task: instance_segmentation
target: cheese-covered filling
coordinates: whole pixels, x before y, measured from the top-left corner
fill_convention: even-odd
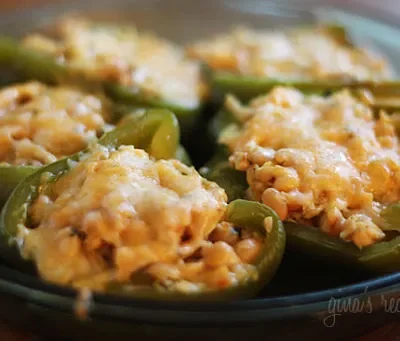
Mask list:
[[[12,86],[0,90],[0,164],[17,165],[28,165],[39,166],[51,163],[59,159],[80,151],[87,147],[90,142],[98,137],[102,132],[109,114],[109,108],[103,101],[94,96],[83,93],[73,88],[64,86],[58,87],[51,87],[35,82],[31,82]]]
[[[73,68],[101,80],[107,80],[142,90],[145,95],[151,97],[160,97],[168,101],[190,108],[196,108],[205,93],[205,86],[202,81],[199,64],[192,60],[187,59],[179,46],[149,33],[139,32],[132,26],[120,26],[104,23],[97,23],[78,18],[68,18],[60,22],[58,29],[58,40],[53,40],[37,34],[27,36],[23,43],[29,47],[49,54],[57,58],[60,63],[67,64]]]
[[[227,100],[228,109],[243,123],[242,129],[232,126],[224,131],[220,141],[228,145],[232,153],[230,160],[235,169],[246,171],[249,186],[248,195],[253,199],[262,202],[276,210],[282,220],[288,219],[320,227],[323,231],[353,242],[360,248],[375,243],[385,237],[380,212],[389,204],[400,200],[400,170],[399,141],[390,118],[382,112],[376,121],[372,110],[366,105],[358,101],[345,90],[326,98],[317,96],[306,96],[294,89],[277,87],[267,95],[254,99],[246,108],[230,96]]]
[[[227,198],[223,189],[201,177],[194,168],[187,166],[176,160],[153,160],[145,151],[129,146],[123,146],[113,152],[98,146],[91,156],[76,165],[66,174],[43,189],[29,210],[31,225],[21,229],[20,236],[23,241],[23,254],[35,260],[39,272],[44,279],[57,283],[106,291],[108,283],[131,283],[133,290],[140,287],[140,282],[146,277],[148,285],[158,285],[171,291],[190,292],[224,288],[257,275],[256,267],[251,264],[259,253],[262,243],[261,237],[243,229],[236,228],[229,223],[220,221],[225,211]]]
[[[352,47],[345,43],[342,37],[335,37],[335,33],[328,27],[317,27],[313,29],[265,30],[255,30],[241,26],[228,34],[221,34],[207,41],[200,42],[188,47],[188,54],[204,61],[217,70],[224,70],[244,75],[266,77],[276,79],[307,80],[322,80],[353,79],[357,80],[382,79],[390,77],[391,71],[386,61],[381,57],[371,52]]]

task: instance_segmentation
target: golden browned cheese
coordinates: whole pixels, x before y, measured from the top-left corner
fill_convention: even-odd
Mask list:
[[[188,47],[187,51],[190,56],[201,59],[217,70],[226,70],[244,75],[259,76],[277,79],[311,80],[320,79],[326,80],[345,79],[367,80],[372,79],[384,79],[390,77],[392,72],[386,61],[375,53],[355,48],[334,37],[327,27],[317,27],[313,29],[263,30],[256,30],[245,27],[240,27],[227,34],[221,34],[207,41],[199,42]]]
[[[230,160],[236,169],[246,171],[249,185],[248,195],[253,199],[261,201],[275,209],[282,219],[288,219],[319,226],[323,231],[353,242],[360,248],[374,243],[384,237],[380,215],[381,210],[391,203],[400,201],[400,172],[399,141],[390,118],[382,112],[376,121],[372,110],[366,105],[358,101],[345,90],[326,98],[315,96],[306,96],[294,89],[277,87],[270,94],[254,99],[247,107],[243,107],[232,97],[227,98],[227,106],[244,124],[242,129],[232,126],[226,129],[221,138],[221,142],[228,145],[232,153]]]
[[[205,94],[205,86],[201,79],[200,68],[197,62],[187,59],[179,46],[149,33],[140,33],[132,26],[115,26],[104,23],[94,23],[81,18],[68,18],[61,21],[58,27],[59,40],[52,40],[41,35],[29,35],[23,43],[27,46],[49,54],[55,56],[60,63],[64,63],[91,76],[104,80],[108,80],[128,86],[139,87],[146,95],[160,97],[165,100],[191,108],[196,108]]]
[[[76,165],[68,173],[42,192],[31,207],[30,214],[34,228],[21,228],[20,237],[24,239],[23,254],[34,259],[42,277],[48,281],[105,291],[108,281],[128,282],[130,278],[144,275],[151,279],[150,284],[157,283],[173,291],[190,292],[227,287],[251,276],[257,276],[255,267],[249,264],[256,258],[261,247],[261,238],[244,231],[240,237],[232,225],[225,222],[219,223],[225,212],[227,198],[224,190],[214,183],[201,178],[194,168],[188,167],[176,160],[153,160],[145,151],[122,145],[116,152],[97,147],[88,159]]]
[[[109,114],[107,105],[95,96],[84,94],[70,87],[51,87],[35,82],[31,82],[8,87],[0,91],[0,163],[15,165],[30,165],[39,166],[53,162],[60,158],[76,153],[87,147],[90,142],[98,137],[106,123],[105,120]]]

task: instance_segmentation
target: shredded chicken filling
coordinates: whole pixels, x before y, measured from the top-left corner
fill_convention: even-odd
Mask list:
[[[389,78],[393,72],[383,57],[371,52],[352,47],[345,43],[341,39],[335,38],[327,28],[321,27],[314,29],[295,29],[283,31],[274,30],[268,31],[259,31],[244,27],[239,27],[229,34],[219,35],[208,41],[200,42],[188,47],[188,54],[193,57],[201,59],[217,70],[226,70],[244,75],[259,76],[278,79],[287,78],[296,80],[309,80],[322,79],[333,80],[337,79],[376,80]]]
[[[188,167],[176,160],[153,160],[145,151],[122,145],[118,150],[112,151],[98,147],[90,157],[74,166],[68,173],[44,188],[32,205],[29,213],[32,225],[21,229],[20,236],[24,242],[23,254],[34,259],[42,278],[53,282],[105,291],[108,282],[131,283],[134,290],[145,277],[148,285],[158,285],[171,291],[194,292],[233,286],[245,279],[257,277],[256,267],[252,264],[258,255],[262,245],[262,238],[256,234],[221,221],[225,211],[227,198],[225,192],[214,183],[201,178],[194,168]]]
[[[205,86],[201,78],[200,68],[197,62],[186,58],[182,50],[172,43],[149,33],[139,33],[134,27],[113,25],[104,23],[95,23],[78,18],[68,18],[60,22],[58,29],[58,40],[54,40],[38,34],[27,36],[23,43],[27,46],[54,56],[60,63],[68,65],[93,77],[118,83],[126,86],[137,87],[147,96],[160,97],[168,101],[190,108],[196,108],[205,94]]]
[[[383,223],[379,213],[389,204],[400,200],[400,165],[399,142],[394,125],[390,118],[382,112],[376,121],[373,111],[366,105],[358,101],[347,91],[342,91],[327,98],[316,96],[306,96],[294,89],[278,87],[269,94],[255,99],[247,106],[242,106],[234,97],[227,97],[227,108],[243,123],[243,127],[231,126],[225,130],[221,136],[221,142],[229,146],[232,153],[230,160],[235,169],[246,171],[249,186],[248,193],[250,198],[261,202],[273,208],[283,220],[288,219],[319,227],[325,232],[351,242],[361,248],[374,243],[384,238]]]
[[[91,95],[84,94],[72,88],[66,87],[51,87],[35,82],[31,82],[5,88],[0,91],[0,163],[12,165],[28,165],[39,166],[51,163],[61,158],[78,152],[87,147],[90,142],[98,137],[102,132],[109,114],[107,105],[98,98]]]

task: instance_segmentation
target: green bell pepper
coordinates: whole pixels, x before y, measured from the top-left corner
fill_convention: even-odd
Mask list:
[[[390,80],[376,81],[372,80],[360,81],[349,78],[330,80],[317,79],[307,80],[284,78],[280,79],[243,75],[231,71],[212,69],[209,65],[205,72],[209,81],[215,97],[221,100],[225,94],[230,94],[234,95],[245,102],[259,95],[266,93],[276,86],[288,86],[296,88],[305,93],[322,95],[345,88],[354,89],[363,89],[371,91],[374,95],[378,96],[391,94],[396,95],[400,95],[400,80]],[[334,24],[324,26],[325,31],[339,43],[344,46],[355,47],[346,29],[342,26]],[[400,106],[397,100],[392,101],[388,101],[384,104],[375,103],[377,107],[385,107],[391,110],[398,110]],[[302,27],[298,30],[305,29],[310,29],[310,27]]]
[[[245,192],[248,186],[247,183],[245,173],[236,170],[232,168],[228,160],[229,154],[227,147],[219,145],[213,157],[205,166],[200,169],[200,174],[209,180],[217,183],[221,187],[225,189],[229,201],[245,197]]]
[[[135,283],[120,284],[115,282],[109,283],[107,292],[144,298],[174,300],[224,300],[249,297],[254,295],[271,280],[279,266],[285,250],[286,236],[282,223],[274,212],[263,204],[241,200],[237,200],[230,203],[227,208],[224,219],[242,228],[247,228],[264,236],[264,245],[255,263],[258,274],[257,278],[249,278],[232,287],[225,289],[193,294],[183,294],[175,292],[169,292],[155,286],[148,287],[144,289],[131,290]],[[25,179],[17,186],[5,205],[0,216],[0,254],[8,263],[20,269],[34,271],[33,263],[22,257],[21,252],[22,242],[18,237],[19,226],[26,225],[29,220],[28,211],[30,206],[45,182],[63,175],[68,170],[71,162],[78,162],[90,153],[90,148],[71,157],[64,159],[42,168]],[[133,124],[128,122],[103,136],[98,143],[109,148],[114,148],[120,145],[132,144],[138,147],[147,149],[149,153],[157,158],[171,158],[175,156],[178,146],[178,131],[171,132],[171,126],[176,126],[173,115],[161,110],[154,110],[142,115],[138,115],[138,121]],[[272,227],[268,230],[265,226],[264,222],[267,217],[272,217]]]
[[[243,101],[247,101],[259,95],[266,93],[276,86],[287,86],[296,88],[307,94],[317,94],[324,95],[324,94],[340,90],[344,88],[355,89],[363,89],[371,91],[371,93],[378,96],[383,94],[387,95],[392,94],[397,96],[400,92],[400,80],[374,81],[355,81],[351,80],[335,81],[325,81],[319,80],[307,81],[303,81],[279,79],[269,79],[250,76],[243,76],[225,72],[213,72],[211,78],[212,88],[218,93],[223,95],[228,93],[236,96]],[[398,107],[397,101],[385,104],[389,107],[391,106]]]
[[[346,264],[352,266],[357,266],[378,272],[387,272],[400,271],[400,236],[395,233],[389,240],[385,240],[359,250],[356,246],[322,232],[320,229],[291,222],[284,222],[287,238],[289,248],[308,254],[314,255],[318,257],[324,257],[332,261]],[[230,165],[228,160],[229,154],[227,147],[219,145],[213,158],[205,165],[201,171],[206,178],[219,184],[227,192],[229,200],[240,198],[245,198],[245,194],[248,187],[245,172],[238,172]],[[382,229],[390,231],[399,231],[400,211],[400,204],[396,203],[389,206],[380,213],[385,223]],[[221,111],[215,118],[211,126],[212,134],[215,135],[228,125],[232,123],[240,124],[228,111]]]
[[[25,47],[12,38],[4,36],[0,38],[0,65],[10,67],[16,71],[25,79],[33,79],[52,84],[76,84],[84,88],[94,92],[103,93],[117,103],[128,106],[131,110],[135,108],[164,108],[173,111],[179,120],[182,131],[188,130],[194,122],[196,115],[201,110],[200,106],[196,107],[184,107],[146,93],[139,88],[135,88],[124,86],[108,81],[101,81],[89,78],[81,73],[65,65],[58,63],[54,58],[29,48]]]
[[[37,170],[39,168],[32,166],[20,166],[0,165],[0,186],[1,190],[0,197],[0,208],[4,204],[9,196],[17,185],[25,178],[29,175]]]
[[[386,241],[382,241],[364,248],[360,250],[352,244],[324,233],[317,228],[306,226],[291,222],[284,222],[285,228],[288,238],[288,246],[292,249],[305,253],[313,255],[319,258],[326,258],[327,260],[359,267],[381,273],[400,271],[400,235]]]
[[[116,136],[122,136],[126,139],[130,138],[130,135],[135,134],[138,129],[141,129],[145,118],[159,122],[160,127],[152,139],[152,144],[149,146],[151,154],[157,157],[161,156],[167,153],[170,155],[169,148],[171,148],[176,152],[170,157],[174,157],[189,165],[191,164],[190,158],[183,147],[179,145],[179,125],[176,118],[170,111],[162,109],[153,109],[146,111],[142,111],[135,114],[127,115],[116,130],[118,135]],[[29,175],[37,170],[39,167],[29,166],[0,165],[0,186],[1,190],[0,197],[0,206],[1,208],[17,184]],[[100,140],[103,144],[116,134],[112,131],[104,134]],[[170,142],[166,143],[167,139]]]

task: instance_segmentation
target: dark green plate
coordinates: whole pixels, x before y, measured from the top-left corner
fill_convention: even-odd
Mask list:
[[[274,340],[311,339],[337,340],[346,339],[358,335],[389,321],[398,319],[399,313],[393,305],[400,301],[400,273],[377,277],[368,274],[340,268],[297,255],[287,254],[282,266],[273,282],[257,297],[251,300],[220,303],[155,302],[124,297],[101,295],[94,295],[92,302],[89,306],[87,319],[81,320],[75,316],[77,292],[45,283],[31,275],[18,272],[4,266],[0,266],[0,320],[6,321],[17,327],[44,335],[73,339],[110,338],[127,339],[138,338],[140,341],[149,337],[165,340],[190,339],[197,340],[208,338],[222,340],[238,340],[254,338],[258,335],[268,335],[268,339]]]
[[[347,340],[391,320],[400,320],[400,272],[379,277],[368,273],[345,269],[299,255],[287,254],[275,279],[260,295],[252,300],[213,304],[208,303],[152,302],[117,296],[95,295],[86,320],[80,320],[74,315],[77,292],[45,283],[32,274],[22,273],[0,264],[0,320],[46,335],[55,335],[57,340],[62,338],[72,340],[80,339],[135,340],[153,339],[162,340],[242,340],[259,339],[300,340],[304,339]],[[197,2],[186,0],[130,0],[60,1],[46,7],[3,15],[0,22],[1,34],[21,35],[35,27],[48,25],[56,17],[69,11],[81,11],[96,17],[109,18],[136,22],[139,27],[153,30],[179,42],[185,42],[229,29],[233,25],[246,23],[256,27],[276,27],[314,22],[320,18],[327,20],[333,19],[346,26],[361,43],[381,49],[391,60],[395,67],[400,68],[398,58],[400,47],[399,25],[396,17],[388,18],[381,13],[381,22],[375,19],[368,19],[372,11],[362,7],[356,9],[361,15],[352,14],[348,8],[320,8],[324,1],[282,1],[270,2],[259,0],[205,0]],[[205,141],[205,122],[199,122],[189,141],[185,141],[198,163],[202,163],[211,152],[212,145]],[[374,13],[372,17],[377,18],[378,14]]]

